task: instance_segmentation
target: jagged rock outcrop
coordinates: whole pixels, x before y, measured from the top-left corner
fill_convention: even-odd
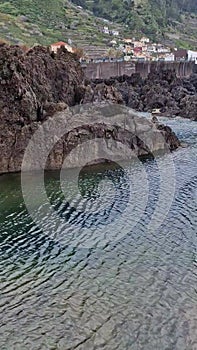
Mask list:
[[[139,74],[136,73],[131,76],[125,76],[103,80],[92,80],[92,88],[95,89],[95,86],[103,84],[111,86],[121,94],[126,105],[139,111],[150,112],[154,109],[160,109],[162,114],[169,117],[176,116],[180,116],[194,120],[197,120],[197,106],[196,102],[197,90],[197,74],[193,74],[190,78],[182,78],[184,79],[177,78],[175,71],[169,70],[163,70],[155,72],[151,72],[146,79],[142,79]]]
[[[93,87],[90,86],[92,85],[87,85],[85,91],[85,93],[83,99],[83,104],[89,103],[106,101],[110,101],[117,104],[124,104],[124,102],[123,98],[121,94],[116,88],[111,85],[110,86],[104,83],[100,83]]]
[[[72,106],[79,102],[84,93],[81,85],[83,81],[83,73],[79,63],[74,56],[62,48],[55,57],[48,49],[43,47],[35,47],[25,53],[19,46],[8,46],[4,44],[0,46],[0,150],[0,172],[6,172],[19,170],[19,165],[25,148],[30,137],[37,127],[39,123],[46,119],[49,115],[53,115],[57,111],[64,109],[67,105]]]
[[[0,79],[1,109],[4,113],[4,108],[8,108],[8,113],[15,115],[19,115],[32,121],[42,118],[42,112],[45,108],[45,104],[52,103],[65,102],[70,106],[75,104],[80,98],[81,93],[80,88],[83,78],[83,74],[79,63],[74,56],[62,48],[56,56],[50,53],[49,49],[39,46],[25,52],[18,46],[14,46],[0,45]]]
[[[138,157],[150,156],[155,157],[158,151],[163,152],[169,152],[176,149],[180,146],[180,142],[170,128],[161,124],[156,121],[149,120],[141,116],[136,112],[122,105],[113,104],[104,102],[88,105],[82,105],[56,114],[40,127],[35,134],[31,144],[27,149],[25,155],[25,168],[22,170],[30,170],[43,168],[46,164],[47,169],[82,167],[88,164],[94,164],[104,160],[108,162],[112,161],[115,162],[132,159]]]
[[[16,46],[8,46],[4,44],[0,46],[0,161],[0,173],[20,171],[25,150],[33,134],[45,121],[52,120],[56,125],[56,117],[62,113],[67,123],[68,107],[96,102],[100,105],[105,102],[110,102],[109,106],[126,104],[131,105],[137,109],[143,110],[143,101],[137,100],[143,85],[137,76],[130,77],[130,83],[124,76],[118,80],[112,80],[104,82],[85,82],[83,72],[79,63],[74,55],[62,48],[57,55],[53,55],[47,48],[35,47],[28,51]],[[109,138],[116,142],[123,142],[126,136],[122,130],[117,130],[115,126],[109,127],[104,125],[105,120],[90,127],[92,119],[91,113],[86,121],[86,125],[66,134],[65,139],[58,142],[54,135],[57,144],[53,153],[48,159],[46,167],[50,169],[60,168],[65,155],[83,139],[99,137]],[[181,145],[171,129],[160,125],[152,125],[158,130],[154,135],[163,135],[162,143],[157,143],[157,136],[151,143],[152,150],[164,149],[164,143],[171,151]],[[143,144],[138,140],[134,132],[129,134],[130,147],[136,147],[138,155],[147,155],[149,152]],[[147,90],[147,84],[143,89]],[[113,108],[109,107],[108,112]],[[76,118],[80,119],[80,114]],[[147,91],[146,98],[149,96]],[[47,138],[50,139],[50,133]]]

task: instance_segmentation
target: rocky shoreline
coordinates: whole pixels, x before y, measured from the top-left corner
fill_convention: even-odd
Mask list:
[[[139,111],[148,111],[153,108],[163,108],[163,113],[170,113],[195,119],[194,113],[196,106],[196,98],[197,80],[196,76],[182,80],[176,78],[173,72],[162,72],[158,75],[150,76],[144,81],[136,74],[130,77],[125,76],[102,81],[86,81],[80,65],[75,56],[62,49],[55,55],[46,48],[40,47],[35,47],[27,51],[17,46],[8,46],[3,43],[0,47],[0,92],[1,96],[0,103],[0,173],[20,171],[24,152],[33,134],[42,123],[50,119],[54,121],[58,115],[66,115],[65,111],[70,107],[92,103],[102,104],[106,102],[126,106]],[[84,140],[84,127],[82,129],[66,135],[62,143],[58,145],[47,165],[47,169],[53,169],[60,168],[64,157],[78,141]],[[109,128],[105,126],[105,119],[102,124],[97,125],[93,128],[86,123],[85,130],[85,140],[96,137],[107,138],[122,142],[125,136],[114,127]],[[150,122],[154,131],[164,136],[165,143],[171,151],[180,147],[180,142],[171,129],[159,123]],[[136,137],[132,131],[128,137],[130,148],[136,148],[136,155],[146,155],[151,153]],[[165,146],[153,143],[153,149],[163,149]],[[182,105],[182,113],[179,112]],[[167,104],[166,100],[172,102]]]
[[[151,72],[146,79],[141,78],[139,74],[136,73],[130,76],[125,76],[102,80],[93,80],[91,83],[91,87],[94,92],[94,99],[97,100],[97,92],[105,90],[111,91],[117,102],[121,101],[129,107],[141,112],[151,112],[155,109],[160,109],[161,114],[162,116],[173,117],[180,116],[184,118],[188,118],[193,120],[197,120],[197,74],[193,74],[188,78],[177,78],[175,71],[167,70],[162,70],[159,72]]]

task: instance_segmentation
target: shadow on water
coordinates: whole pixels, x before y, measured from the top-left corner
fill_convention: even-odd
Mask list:
[[[189,146],[173,153],[176,175],[176,189],[171,207],[159,229],[150,233],[147,228],[157,204],[160,187],[159,170],[155,161],[150,159],[140,163],[145,171],[148,183],[148,201],[142,216],[133,228],[129,229],[133,219],[132,205],[135,201],[137,215],[142,205],[143,198],[132,192],[133,187],[132,179],[137,178],[143,190],[144,182],[139,164],[124,165],[123,169],[113,164],[104,167],[83,168],[79,174],[71,170],[61,177],[59,172],[45,172],[45,188],[51,204],[65,223],[71,226],[73,235],[79,231],[80,227],[95,229],[112,224],[113,234],[119,233],[121,227],[123,234],[120,239],[107,242],[102,248],[92,247],[82,249],[71,244],[63,245],[49,237],[49,233],[53,222],[51,217],[47,218],[45,233],[34,224],[25,207],[21,191],[20,174],[0,176],[0,284],[1,292],[0,309],[2,321],[0,331],[0,349],[16,349],[74,349],[97,349],[101,348],[123,350],[153,349],[194,350],[197,344],[196,327],[197,300],[196,283],[197,251],[197,207],[196,144],[196,126],[186,121],[169,121],[170,125]],[[168,157],[162,159],[168,183]],[[122,214],[126,206],[130,210],[126,219]],[[169,200],[169,191],[166,187],[165,200]],[[127,197],[132,193],[131,202]]]
[[[94,227],[111,223],[116,219],[121,216],[128,204],[130,193],[130,182],[128,170],[131,166],[125,163],[123,167],[114,162],[105,162],[97,165],[88,165],[81,169],[78,175],[77,182],[73,192],[73,170],[66,171],[64,178],[64,194],[62,190],[59,171],[45,171],[45,177],[44,179],[46,192],[51,204],[59,217],[69,224],[75,224],[76,229],[81,227],[85,228]],[[57,240],[51,239],[49,234],[45,232],[33,222],[26,208],[22,195],[20,174],[1,175],[0,180],[1,193],[0,200],[0,239],[1,261],[13,260],[16,261],[25,261],[31,257],[33,265],[40,260],[42,255],[42,263],[50,258],[53,253],[58,254],[62,252],[70,254],[71,250],[70,247],[62,246]],[[146,169],[148,177],[153,170],[157,173],[156,163],[150,157],[140,159]],[[106,195],[106,188],[98,188],[103,182],[107,187],[112,186],[107,194],[107,201],[103,207],[103,199]],[[76,195],[76,187],[80,197],[75,206],[72,205]],[[148,222],[149,218],[146,212],[141,221]],[[154,185],[154,189],[160,185],[155,175]],[[84,212],[88,202],[90,206],[90,211]],[[98,204],[91,212],[91,208],[98,199]],[[50,232],[50,218],[47,227]],[[154,203],[152,202],[152,212],[154,209]],[[151,217],[150,205],[149,207],[149,216]],[[65,194],[69,194],[67,199]],[[157,198],[155,197],[155,204]]]
[[[102,182],[105,183],[111,182],[114,192],[114,197],[108,207],[100,210],[98,209],[89,215],[87,215],[83,221],[84,211],[80,209],[79,202],[75,207],[70,203],[62,192],[59,172],[54,172],[52,186],[46,186],[47,194],[51,204],[57,212],[60,217],[69,222],[77,224],[78,223],[84,227],[89,227],[103,222],[104,225],[114,220],[114,218],[118,213],[123,211],[127,205],[130,189],[128,176],[124,169],[118,164],[114,162],[103,162],[97,165],[88,165],[80,169],[79,175],[77,181],[78,192],[82,200],[84,199],[84,204],[88,202],[93,204],[98,199],[102,200],[102,195],[104,195],[99,188]],[[50,174],[46,173],[46,180]],[[69,180],[67,176],[66,178],[67,185]],[[54,189],[54,183],[56,184]]]
[[[103,163],[96,165],[86,166],[80,170],[78,178],[77,188],[80,195],[85,204],[88,202],[92,204],[99,198],[99,207],[88,215],[83,210],[80,210],[80,199],[75,206],[72,206],[72,197],[67,201],[61,187],[60,171],[45,171],[45,187],[47,195],[53,208],[64,221],[80,227],[87,227],[96,226],[100,224],[105,225],[111,222],[124,211],[128,203],[130,194],[130,179],[128,173],[129,165],[125,169],[116,163]],[[25,206],[22,196],[20,174],[9,174],[0,177],[1,192],[0,209],[1,214],[0,227],[0,237],[1,257],[3,260],[7,252],[13,256],[19,256],[24,259],[29,258],[29,254],[39,257],[43,247],[47,247],[46,253],[50,256],[51,252],[56,248],[59,252],[66,248],[61,246],[58,241],[51,239],[50,236],[34,224]],[[133,233],[139,232],[142,236],[146,235],[146,230],[141,229],[148,224],[157,204],[159,190],[159,173],[156,161],[151,158],[142,158],[140,160],[146,170],[149,184],[149,199],[143,216],[140,220]],[[107,207],[102,208],[102,191],[100,191],[99,186],[104,181],[110,181],[113,186],[114,194]],[[180,189],[175,199],[175,206],[179,201],[179,197],[183,195],[188,187],[189,193],[196,182],[195,176],[192,181],[186,183],[184,188]],[[65,180],[67,188],[71,187],[72,193],[72,170],[66,172]],[[126,232],[130,235],[133,232]],[[140,205],[140,198],[138,198],[139,203]]]

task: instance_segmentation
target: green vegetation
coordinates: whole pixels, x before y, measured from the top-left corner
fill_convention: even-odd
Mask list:
[[[110,39],[109,35],[102,34],[101,30],[104,25],[110,26],[120,31],[122,36],[135,36],[138,38],[144,34],[156,41],[171,42],[183,47],[193,48],[197,48],[197,5],[196,1],[190,0],[81,0],[72,0],[72,2],[65,0],[1,0],[0,7],[0,38],[11,43],[31,45],[38,43],[45,45],[55,41],[66,41],[70,38],[76,46],[94,45],[99,46],[104,46],[108,43]],[[113,22],[108,24],[103,19]]]
[[[109,39],[109,37],[100,32],[104,24],[103,20],[95,19],[95,16],[90,14],[83,10],[79,9],[74,5],[66,0],[13,0],[7,1],[1,0],[0,9],[0,38],[10,43],[23,44],[30,46],[34,44],[41,44],[46,45],[56,41],[66,41],[70,38],[77,47],[85,44],[90,45],[104,45]],[[121,32],[124,32],[124,28],[121,26]],[[114,26],[119,29],[119,24]]]
[[[190,30],[187,25],[190,24],[190,20],[185,22],[183,18],[188,12],[191,18],[195,18],[195,29],[197,26],[197,1],[191,0],[91,0],[93,1],[85,0],[72,0],[74,3],[92,11],[97,16],[103,17],[111,21],[115,21],[121,23],[125,23],[133,34],[138,36],[142,33],[148,35],[153,40],[162,40],[165,36],[165,34],[172,30],[185,37],[180,40],[187,43],[187,39],[191,36],[192,42],[187,45],[194,46],[197,40],[197,33],[190,33]],[[183,24],[182,28],[176,28]]]

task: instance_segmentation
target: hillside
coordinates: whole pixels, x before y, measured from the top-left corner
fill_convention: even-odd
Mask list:
[[[87,0],[71,0],[76,4],[81,6],[86,9],[91,10],[96,16],[100,16],[112,21],[125,24],[130,31],[137,35],[141,33],[148,35],[153,40],[163,40],[169,37],[168,33],[175,34],[175,36],[171,36],[173,42],[185,47],[192,47],[196,46],[197,38],[197,0],[128,0],[124,1],[118,0],[95,0],[91,1]]]
[[[75,45],[81,46],[86,45],[97,45],[102,46],[109,41],[109,36],[104,35],[101,31],[105,22],[101,19],[97,19],[94,15],[85,10],[79,8],[75,5],[66,0],[1,0],[0,7],[0,38],[12,44],[26,44],[30,46],[36,43],[43,45],[49,44],[55,41],[67,41],[70,37]],[[122,26],[118,24],[114,24],[114,26],[124,32]]]
[[[91,10],[96,16],[100,16],[110,20],[126,23],[130,28],[139,29],[141,28],[146,31],[150,31],[152,33],[167,25],[172,19],[181,20],[181,14],[185,12],[193,13],[197,13],[197,0],[128,0],[124,1],[118,0],[72,0],[72,2],[83,7],[85,9]]]
[[[1,0],[0,7],[0,38],[12,44],[26,44],[30,46],[36,43],[45,45],[55,41],[71,39],[74,45],[85,47],[95,45],[93,46],[105,47],[110,40],[109,35],[102,34],[102,29],[105,24],[119,30],[122,36],[134,36],[138,37],[144,34],[148,36],[155,41],[160,41],[174,45],[189,48],[197,48],[197,1],[191,0],[101,0],[72,0],[72,2],[65,0]]]

